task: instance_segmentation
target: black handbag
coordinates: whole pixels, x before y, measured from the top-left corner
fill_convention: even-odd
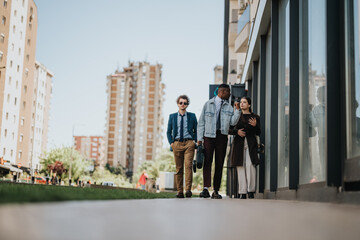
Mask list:
[[[203,167],[204,159],[204,149],[202,144],[200,145],[198,145],[197,148],[196,154],[196,158],[197,159],[193,160],[193,172],[196,173],[196,170],[197,168],[200,169]]]
[[[265,151],[265,147],[263,143],[261,143],[258,145],[257,152],[259,154],[263,154]]]
[[[260,142],[260,136],[256,135],[257,145],[257,153],[260,154],[264,154],[265,150],[265,146],[264,144]]]

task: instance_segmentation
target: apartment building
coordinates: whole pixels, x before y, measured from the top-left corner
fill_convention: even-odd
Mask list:
[[[43,65],[35,60],[34,77],[32,92],[34,94],[26,94],[29,86],[23,85],[24,92],[23,97],[25,100],[24,110],[20,112],[21,117],[19,125],[19,141],[18,149],[23,151],[23,158],[18,161],[22,160],[23,166],[27,166],[26,161],[27,159],[31,159],[31,165],[32,169],[40,169],[40,156],[47,148],[47,141],[49,121],[50,102],[52,94],[52,79],[54,75],[52,72]],[[31,103],[30,99],[32,99],[32,105],[29,110],[26,105],[27,102]],[[29,121],[25,122],[25,119],[32,119]]]
[[[225,31],[225,45],[227,46],[226,57],[224,60],[227,64],[224,64],[224,71],[226,74],[224,76],[229,84],[241,83],[241,79],[245,62],[245,58],[247,53],[251,31],[252,31],[259,2],[259,0],[227,0],[226,3],[227,13],[225,17],[228,24],[226,25],[227,31]]]
[[[112,166],[123,166],[127,171],[130,177],[140,164],[147,160],[153,160],[161,149],[162,145],[162,135],[163,117],[162,112],[164,91],[165,85],[161,82],[162,65],[158,64],[152,65],[146,62],[132,62],[121,71],[118,70],[107,77],[108,106],[107,111],[107,121],[105,133],[106,150],[105,153],[106,161]]]
[[[218,65],[217,64],[214,68],[214,83],[217,84],[222,84],[223,82],[223,67]]]
[[[74,139],[75,149],[88,159],[94,161],[94,167],[104,167],[105,163],[104,165],[103,159],[105,147],[104,137],[102,136],[74,136]]]
[[[52,85],[51,83],[53,74],[41,64],[35,61],[36,42],[37,32],[37,8],[33,0],[0,0],[0,16],[1,20],[0,27],[0,127],[0,155],[6,160],[13,164],[20,164],[25,167],[36,169],[40,169],[39,160],[39,155],[42,150],[46,148],[47,126]]]

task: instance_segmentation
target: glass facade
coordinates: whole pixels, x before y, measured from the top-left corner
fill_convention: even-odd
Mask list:
[[[253,49],[246,58],[262,63],[265,57],[266,66],[244,70],[245,79],[253,77],[248,71],[258,71],[258,75],[253,80],[265,79],[267,85],[258,87],[255,97],[260,98],[260,87],[263,92],[264,106],[258,100],[257,109],[264,108],[265,112],[260,114],[264,118],[265,149],[264,160],[259,167],[259,193],[264,192],[264,198],[271,198],[275,195],[266,192],[291,191],[311,193],[315,188],[334,188],[336,193],[340,188],[345,191],[360,191],[360,52],[360,0],[333,2],[322,0],[307,0],[299,1],[282,0],[274,1],[267,11],[271,12],[271,17],[262,21],[258,30],[261,31],[261,44],[255,44]],[[278,61],[272,61],[272,54],[278,54]],[[294,196],[294,198],[308,198],[307,194]],[[262,49],[263,45],[264,35],[266,35],[266,47]],[[314,195],[333,194],[329,192],[318,193]],[[262,31],[269,26],[267,33]],[[272,124],[275,120],[277,115],[277,124]],[[335,130],[328,132],[327,128]],[[275,151],[278,159],[271,159],[276,156]],[[278,40],[277,44],[271,43]],[[256,41],[250,38],[250,42]],[[277,101],[277,105],[271,105]]]
[[[271,94],[271,40],[271,27],[268,32],[267,38],[266,41],[266,93],[265,91],[266,98],[265,123],[265,189],[270,189],[270,159],[271,137],[270,125],[271,105],[271,101],[269,101]]]
[[[327,109],[326,98],[326,0],[311,1],[307,1],[301,1],[300,6],[300,20],[299,24],[300,32],[299,46],[300,50],[300,167],[299,171],[300,175],[299,184],[325,181],[326,177],[326,113]]]
[[[346,47],[347,52],[346,59],[347,60],[346,65],[346,87],[347,97],[346,101],[347,109],[346,108],[347,116],[347,158],[360,157],[360,110],[359,106],[360,100],[360,52],[359,43],[360,21],[359,15],[360,5],[358,0],[354,0],[346,2]]]
[[[280,2],[279,17],[279,81],[278,88],[279,86],[278,107],[279,105],[278,114],[278,182],[278,187],[289,187],[289,86],[290,82],[289,75],[289,28],[290,24],[289,19],[289,0],[284,0]]]

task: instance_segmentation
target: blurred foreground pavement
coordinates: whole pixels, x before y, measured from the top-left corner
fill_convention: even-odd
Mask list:
[[[0,205],[0,240],[27,239],[33,240],[100,239],[121,239],[125,240],[132,239],[212,239],[216,240],[243,239],[287,239],[322,239],[331,240],[360,239],[360,206],[294,201],[224,199],[220,200],[200,199],[157,199],[153,200],[122,200],[100,201],[78,201],[51,203]]]

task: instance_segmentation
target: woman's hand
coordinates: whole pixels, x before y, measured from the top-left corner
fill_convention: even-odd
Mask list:
[[[244,128],[238,130],[238,135],[241,137],[245,137],[246,135],[245,131],[244,130],[243,132]]]
[[[256,123],[256,118],[250,118],[249,120],[249,124],[254,127],[256,126],[257,122]]]
[[[236,110],[240,110],[240,103],[237,101],[235,101],[234,104],[234,106]]]

